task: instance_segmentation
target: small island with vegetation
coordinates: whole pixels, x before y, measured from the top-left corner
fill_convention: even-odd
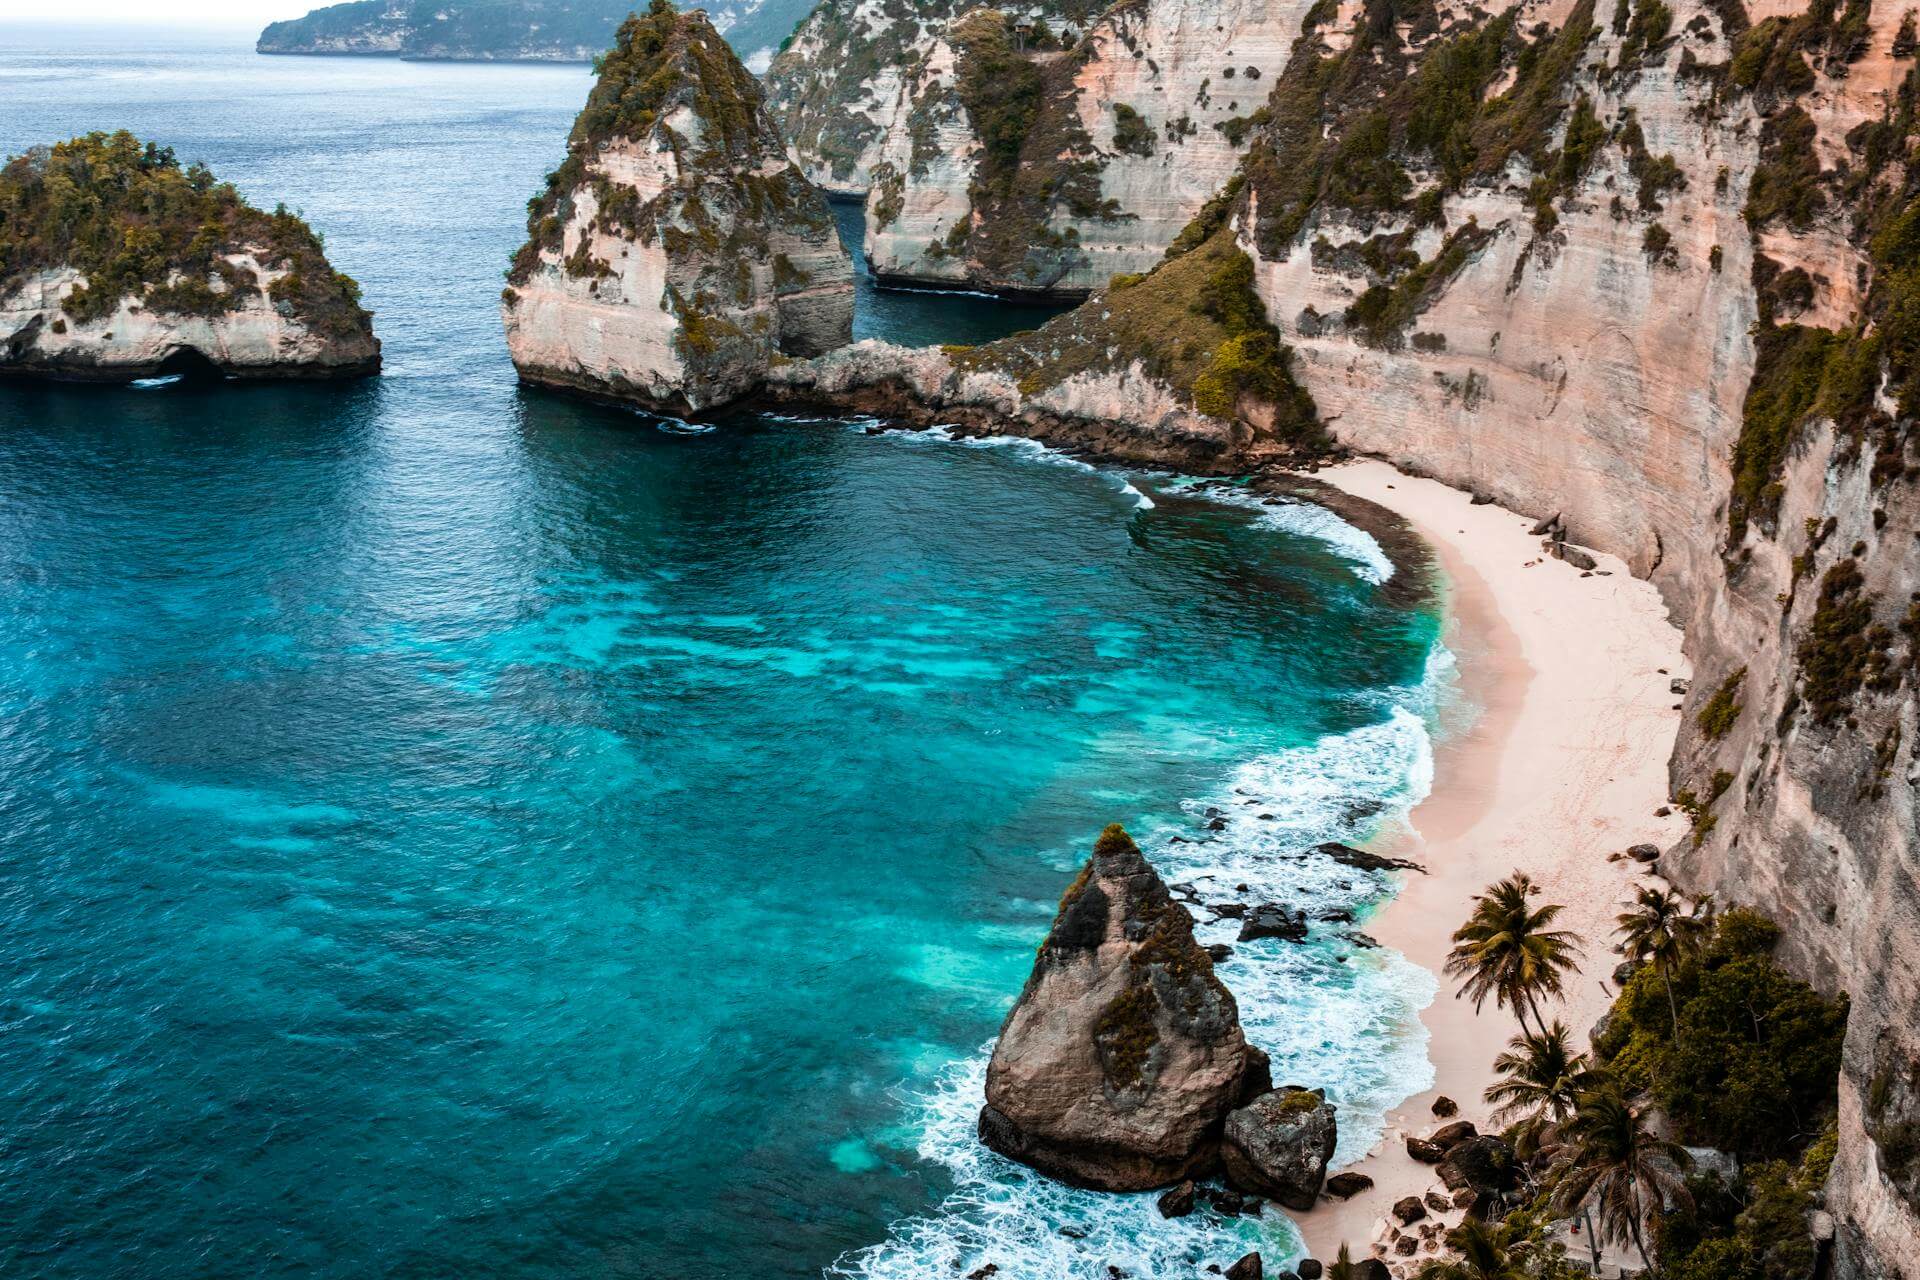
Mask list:
[[[377,373],[381,352],[355,282],[329,265],[320,238],[301,217],[282,206],[270,213],[255,208],[201,164],[182,166],[172,150],[123,132],[91,134],[11,158],[0,171],[0,374],[119,382],[169,373],[215,374],[247,378],[340,378]]]

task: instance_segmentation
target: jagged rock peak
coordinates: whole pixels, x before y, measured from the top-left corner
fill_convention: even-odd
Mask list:
[[[313,230],[283,206],[270,214],[255,208],[202,165],[181,166],[172,151],[124,132],[90,134],[11,158],[0,171],[0,374],[114,382],[174,372],[258,378],[356,377],[379,370],[379,347],[355,282],[331,267]]]
[[[1221,1127],[1229,1111],[1271,1087],[1267,1057],[1245,1041],[1233,996],[1215,976],[1211,960],[1193,938],[1192,921],[1124,830],[1117,823],[1104,830],[1085,868],[1067,891],[1021,996],[1005,1022],[988,1070],[980,1136],[993,1149],[1070,1183],[1104,1189],[1137,1190],[1170,1184],[1210,1169],[1217,1160]]]
[[[852,267],[824,198],[790,162],[764,108],[757,83],[699,10],[677,15],[665,0],[625,21],[569,138],[568,155],[529,207],[529,239],[514,258],[502,304],[509,348],[523,380],[639,402],[671,413],[703,410],[750,394],[781,355],[814,355],[846,343],[852,334]]]

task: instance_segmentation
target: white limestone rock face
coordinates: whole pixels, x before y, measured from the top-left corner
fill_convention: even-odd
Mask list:
[[[785,356],[812,356],[846,343],[852,334],[852,266],[823,197],[787,159],[750,75],[698,11],[683,16],[660,6],[626,23],[570,139],[569,156],[530,215],[530,238],[515,259],[502,307],[509,351],[524,381],[634,401],[667,412],[696,412],[737,399],[757,389],[771,364]]]
[[[816,12],[769,76],[787,135],[810,172],[839,191],[864,193],[867,204],[867,256],[879,278],[1025,295],[1084,296],[1118,272],[1143,272],[1233,174],[1247,135],[1309,7],[1305,0],[1140,0],[1093,15],[1010,6],[988,10],[920,5],[888,25],[887,10],[868,0],[842,14],[831,4]],[[1032,120],[1010,140],[1009,158],[995,162],[991,139],[1004,137],[995,94],[1014,74],[1031,78]],[[840,82],[848,31],[886,30],[863,48],[881,64],[851,85]],[[1034,40],[1035,23],[1085,32],[1070,46]],[[996,24],[1004,34],[1005,53],[992,48]]]
[[[928,158],[935,143],[928,132],[946,106],[924,74],[924,63],[952,55],[938,50],[951,23],[976,7],[975,0],[825,0],[803,21],[765,73],[769,108],[809,180],[834,195],[864,197],[875,183],[874,169],[909,138],[920,137],[920,156]],[[1104,7],[1093,0],[1026,0],[997,7],[1011,22],[1033,30],[1044,27],[1051,37],[1050,48],[1069,32],[1075,39]],[[948,154],[962,159],[972,136],[948,140]]]
[[[34,375],[73,381],[124,381],[167,374],[218,374],[239,379],[348,377],[378,372],[380,346],[369,330],[343,335],[324,333],[269,296],[278,273],[262,268],[253,252],[230,255],[224,260],[256,281],[243,301],[216,315],[169,314],[127,296],[106,316],[81,322],[64,313],[61,303],[86,277],[70,268],[37,272],[0,298],[0,376]]]

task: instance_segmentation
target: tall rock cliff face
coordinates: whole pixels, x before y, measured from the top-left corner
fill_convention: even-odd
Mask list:
[[[672,412],[699,411],[750,394],[782,355],[816,355],[850,340],[853,270],[823,197],[787,159],[752,77],[698,11],[679,16],[658,0],[650,12],[627,20],[570,137],[568,157],[530,206],[528,241],[515,258],[502,299],[508,346],[523,380],[624,399]]]
[[[378,372],[381,352],[355,283],[329,266],[318,238],[300,218],[282,209],[270,215],[254,208],[200,165],[183,168],[171,152],[123,134],[96,134],[28,152],[0,167],[0,376],[35,376],[69,380],[120,381],[171,373],[216,374],[242,378],[343,378]]]
[[[1838,1159],[1829,1189],[1843,1275],[1910,1275],[1920,1236],[1920,843],[1914,804],[1920,577],[1913,428],[1920,210],[1911,176],[1915,93],[1911,15],[1821,3],[1752,15],[1736,4],[1553,0],[1523,7],[1514,20],[1382,4],[1302,37],[1249,156],[1232,221],[1297,374],[1337,439],[1541,515],[1560,511],[1574,539],[1615,551],[1658,584],[1685,627],[1698,678],[1671,774],[1696,830],[1664,863],[1682,884],[1774,915],[1803,977],[1852,996]]]
[[[1015,428],[1102,448],[1094,420],[1113,414],[1125,455],[1180,455],[1211,470],[1273,456],[1320,425],[1339,442],[1543,516],[1559,511],[1572,539],[1618,553],[1657,584],[1686,631],[1696,677],[1671,767],[1675,796],[1695,830],[1661,861],[1683,888],[1765,911],[1784,927],[1783,955],[1816,987],[1850,994],[1838,1154],[1827,1190],[1842,1277],[1914,1277],[1920,1252],[1920,722],[1920,449],[1920,179],[1914,15],[1861,0],[1533,0],[1503,14],[1424,0],[1347,0],[1315,6],[1271,86],[1235,177],[1143,279],[1126,278],[1036,334],[932,358],[883,352],[783,370],[783,383],[895,399],[930,415],[995,398]]]
[[[869,261],[879,278],[1015,293],[1082,296],[1117,273],[1144,271],[1231,175],[1269,88],[1261,78],[1280,65],[1309,5],[1303,0],[1268,5],[1247,0],[1135,0],[1100,13],[1058,3],[1045,9],[915,6],[888,12],[863,4],[829,4],[816,11],[768,75],[775,108],[798,154],[822,182],[867,198]]]

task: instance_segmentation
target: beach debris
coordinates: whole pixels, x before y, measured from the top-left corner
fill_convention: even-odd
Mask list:
[[[1683,696],[1688,693],[1690,686],[1688,679],[1680,677],[1673,677],[1669,683],[1669,690],[1672,695]]]
[[[1227,1114],[1272,1088],[1268,1057],[1245,1040],[1234,998],[1214,974],[1212,959],[1193,937],[1193,917],[1178,903],[1125,830],[1116,824],[1103,831],[1087,864],[1068,890],[1023,991],[1004,1023],[989,1064],[978,1135],[989,1148],[1064,1181],[1097,1189],[1135,1192],[1175,1184],[1215,1167]]]
[[[1562,517],[1560,512],[1556,511],[1549,516],[1536,522],[1529,530],[1530,536],[1538,537],[1545,536],[1553,536],[1562,526]]]
[[[1327,1102],[1322,1091],[1289,1088],[1268,1092],[1228,1115],[1219,1154],[1229,1184],[1243,1191],[1272,1198],[1288,1208],[1304,1211],[1313,1207],[1324,1183],[1327,1163],[1332,1157],[1337,1135],[1334,1105]]]
[[[1476,506],[1483,505],[1491,505],[1495,503],[1495,498],[1489,495],[1479,492],[1473,492],[1470,496],[1470,505]]]

